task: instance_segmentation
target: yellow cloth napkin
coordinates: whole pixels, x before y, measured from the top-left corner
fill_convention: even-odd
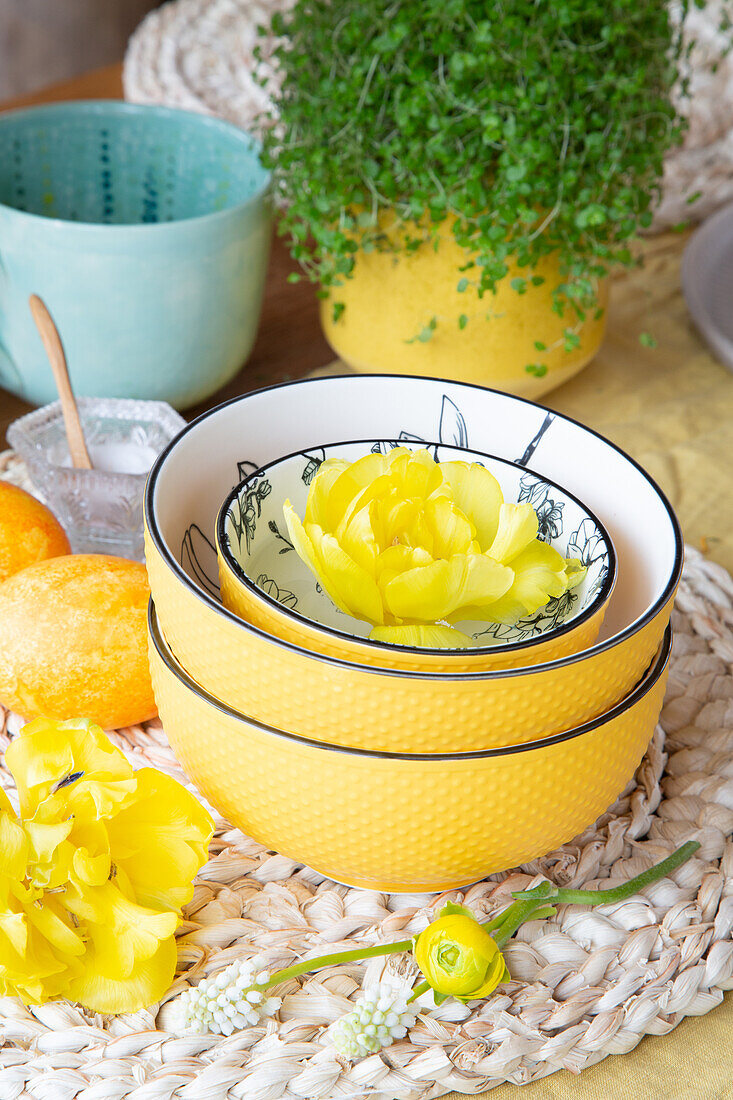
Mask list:
[[[663,1037],[645,1037],[631,1053],[620,1056],[610,1056],[576,1076],[562,1070],[546,1078],[521,1086],[505,1084],[479,1096],[479,1100],[609,1100],[733,1100],[733,1055],[731,1043],[733,1032],[733,996],[728,994],[723,1004],[705,1016],[684,1018],[676,1030]],[[462,1094],[451,1093],[446,1100],[466,1100]]]
[[[684,239],[669,233],[645,243],[645,267],[617,279],[613,285],[608,331],[603,347],[593,363],[574,380],[546,396],[547,405],[584,422],[625,449],[652,474],[669,497],[680,519],[686,541],[707,550],[712,558],[733,572],[733,372],[712,358],[694,328],[681,294],[679,270]],[[640,346],[638,335],[646,330],[658,340],[658,347],[650,349]]]

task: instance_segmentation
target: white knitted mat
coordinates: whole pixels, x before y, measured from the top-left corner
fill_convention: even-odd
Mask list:
[[[150,13],[133,34],[124,60],[124,96],[133,102],[174,106],[221,116],[249,130],[257,130],[257,120],[278,82],[277,70],[270,60],[270,41],[267,36],[259,40],[264,56],[260,65],[253,59],[258,26],[268,26],[274,12],[289,10],[294,0],[170,0]],[[697,43],[689,59],[690,95],[688,100],[675,96],[690,125],[682,147],[670,151],[666,159],[661,201],[655,214],[654,231],[688,220],[699,221],[733,198],[733,51],[725,52],[731,38],[719,30],[723,10],[730,9],[731,0],[708,0],[702,10],[693,5],[684,26],[687,38]],[[255,73],[266,80],[265,90],[257,83]]]
[[[0,1099],[5,1100],[230,1100],[336,1100],[428,1100],[453,1090],[474,1095],[506,1081],[523,1084],[563,1068],[577,1072],[609,1055],[630,1052],[645,1034],[667,1034],[686,1016],[704,1014],[719,1004],[733,980],[733,582],[726,571],[690,548],[674,615],[675,637],[667,697],[660,725],[632,783],[604,816],[575,841],[521,869],[442,896],[387,895],[342,887],[249,839],[221,820],[178,934],[180,975],[170,994],[240,958],[263,953],[270,967],[337,950],[405,938],[423,929],[447,896],[465,903],[483,920],[508,905],[510,891],[526,888],[547,877],[561,885],[592,887],[618,884],[661,859],[686,840],[698,839],[702,847],[695,858],[632,900],[593,909],[564,905],[553,920],[525,924],[504,951],[513,979],[488,1000],[465,1006],[452,1001],[421,1015],[405,1039],[354,1064],[336,1054],[329,1041],[329,1025],[350,1009],[363,983],[377,980],[384,969],[411,982],[416,972],[410,955],[328,969],[280,987],[284,1000],[276,1019],[225,1038],[217,1035],[174,1036],[166,1031],[166,1005],[119,1017],[102,1017],[63,1001],[28,1009],[12,998],[0,999]],[[136,766],[153,765],[186,783],[157,721],[111,734]],[[0,750],[21,725],[18,716],[2,713]],[[2,455],[5,476],[22,481],[22,468]],[[0,767],[0,785],[11,786],[11,776]]]

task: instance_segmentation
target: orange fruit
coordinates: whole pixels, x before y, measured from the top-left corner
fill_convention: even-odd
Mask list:
[[[149,588],[145,567],[140,563],[104,555],[68,555],[33,564],[0,583],[0,702],[29,719],[40,716],[57,719],[87,718],[108,729],[139,723],[157,714],[147,659],[147,608]]]
[[[0,582],[29,565],[45,559],[70,554],[71,548],[65,532],[52,512],[35,497],[11,483],[0,480]]]

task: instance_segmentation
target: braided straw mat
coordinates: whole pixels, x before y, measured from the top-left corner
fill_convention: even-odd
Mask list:
[[[336,1054],[328,1039],[328,1026],[351,1007],[364,981],[375,981],[386,970],[411,982],[416,971],[409,955],[326,969],[279,988],[284,998],[278,1020],[224,1037],[209,1034],[180,1037],[166,1032],[166,1005],[119,1017],[96,1016],[71,1003],[54,1002],[28,1010],[13,998],[0,998],[0,1099],[5,1100],[174,1100],[284,1099],[425,1100],[450,1093],[479,1094],[503,1082],[526,1083],[564,1068],[576,1073],[612,1054],[629,1052],[645,1034],[666,1035],[686,1016],[707,1014],[733,985],[733,582],[725,570],[690,548],[674,614],[675,635],[669,685],[661,722],[633,781],[604,816],[573,842],[531,864],[443,896],[386,895],[342,887],[247,838],[220,819],[178,934],[180,973],[168,996],[241,956],[263,953],[270,967],[302,958],[410,936],[422,929],[447,897],[462,901],[484,920],[506,905],[509,892],[533,885],[545,876],[562,885],[593,887],[619,884],[693,837],[702,843],[698,856],[630,901],[593,909],[564,905],[553,920],[525,924],[505,951],[513,980],[488,1000],[465,1006],[451,1000],[418,1020],[406,1039],[353,1065]],[[159,721],[110,734],[135,766],[152,765],[188,783],[173,756]],[[0,746],[3,750],[23,722],[15,715],[2,711]],[[23,482],[23,470],[11,456],[0,457],[4,476]],[[0,766],[0,785],[12,788],[10,773]]]

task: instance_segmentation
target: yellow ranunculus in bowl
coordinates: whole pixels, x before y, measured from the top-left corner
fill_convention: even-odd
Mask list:
[[[472,645],[471,639],[449,625],[460,621],[510,622],[538,610],[581,580],[585,571],[579,560],[567,559],[538,537],[538,517],[531,504],[505,502],[498,480],[481,464],[456,461],[437,463],[427,450],[410,451],[399,446],[386,454],[372,453],[354,462],[333,458],[323,461],[310,486],[303,521],[287,500],[283,512],[294,548],[336,606],[348,614],[373,624],[372,640],[396,644],[454,648]]]

